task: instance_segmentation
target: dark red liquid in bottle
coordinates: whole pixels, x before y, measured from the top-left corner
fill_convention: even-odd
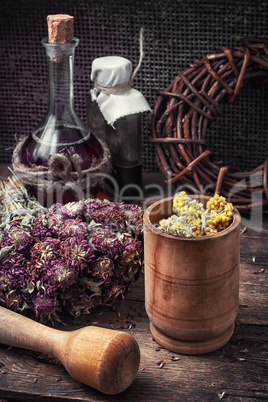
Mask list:
[[[73,154],[78,154],[81,162],[80,166],[82,170],[90,169],[103,155],[103,150],[101,144],[93,134],[89,132],[85,132],[85,138],[81,137],[81,133],[83,130],[62,125],[56,126],[53,135],[55,142],[47,142],[45,139],[41,140],[35,135],[28,138],[25,143],[21,155],[21,160],[24,165],[29,166],[34,165],[48,166],[49,157],[56,153],[60,153],[70,159]],[[76,167],[72,165],[72,171],[76,171]],[[73,142],[69,142],[71,138]]]
[[[142,175],[142,166],[141,137],[141,114],[132,114],[121,118],[115,122],[113,126],[108,125],[103,116],[96,102],[89,97],[87,100],[87,121],[89,126],[96,134],[99,138],[106,142],[111,152],[112,169],[110,178],[105,181],[105,190],[111,194],[117,194],[122,199],[127,202],[136,201],[140,198],[143,190]]]

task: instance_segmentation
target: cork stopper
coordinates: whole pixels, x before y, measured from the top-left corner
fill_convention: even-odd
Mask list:
[[[54,15],[48,15],[47,17],[48,33],[48,39],[49,43],[58,44],[69,42],[73,39],[73,33],[74,17],[66,14],[58,14]]]

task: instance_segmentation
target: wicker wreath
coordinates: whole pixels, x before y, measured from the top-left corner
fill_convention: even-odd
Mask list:
[[[161,92],[155,102],[152,119],[152,136],[151,140],[155,145],[158,165],[169,183],[186,183],[203,194],[208,195],[214,192],[225,196],[240,210],[248,210],[257,205],[268,205],[268,158],[261,165],[250,171],[240,172],[232,167],[225,166],[220,162],[212,162],[212,152],[206,148],[206,132],[216,116],[223,114],[219,105],[224,102],[233,103],[237,97],[243,84],[252,79],[258,78],[268,81],[268,40],[244,37],[236,37],[243,45],[232,50],[223,47],[215,54],[206,55],[183,72],[179,72],[174,80],[167,89]],[[257,191],[262,192],[261,202],[252,203],[252,193]],[[250,180],[253,176],[255,180]]]

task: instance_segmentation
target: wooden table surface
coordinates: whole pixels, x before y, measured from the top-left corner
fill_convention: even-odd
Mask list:
[[[241,246],[240,305],[234,334],[229,343],[218,351],[198,356],[190,356],[173,353],[160,347],[152,338],[149,328],[149,321],[146,315],[144,304],[144,279],[143,275],[132,287],[125,300],[113,310],[104,308],[97,313],[86,318],[83,325],[94,325],[121,330],[132,334],[138,342],[141,350],[141,363],[136,379],[128,389],[119,395],[107,396],[72,379],[59,363],[43,355],[33,352],[3,345],[0,345],[0,402],[7,401],[141,401],[218,401],[222,399],[232,401],[253,401],[268,400],[268,231],[268,213],[263,213],[263,221],[252,228],[252,221],[246,218],[242,221]],[[64,330],[72,330],[73,325],[66,327],[57,327]],[[161,360],[165,361],[163,367],[156,363]]]

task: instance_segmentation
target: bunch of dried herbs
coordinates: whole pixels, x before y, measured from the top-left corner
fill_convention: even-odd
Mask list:
[[[88,199],[63,205],[55,204],[48,208],[43,208],[36,200],[29,197],[26,190],[13,176],[6,181],[0,182],[0,304],[6,307],[44,322],[48,321],[59,320],[59,313],[64,312],[74,317],[78,317],[82,314],[90,314],[99,306],[111,306],[124,297],[130,286],[138,277],[141,271],[143,262],[142,208],[135,204],[120,203],[97,199]]]

